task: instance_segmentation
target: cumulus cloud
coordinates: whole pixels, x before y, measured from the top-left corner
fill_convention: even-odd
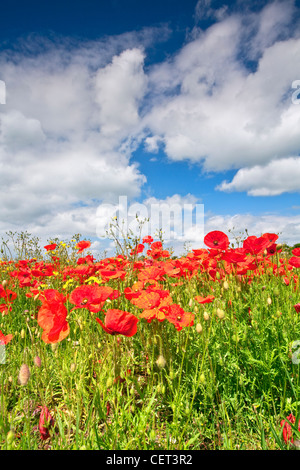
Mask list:
[[[162,140],[166,154],[170,160],[188,160],[192,162],[202,162],[204,169],[208,171],[220,171],[267,163],[271,160],[297,154],[300,147],[300,117],[297,107],[292,104],[292,83],[298,76],[298,65],[300,61],[300,41],[298,28],[291,29],[291,22],[296,9],[292,2],[276,3],[267,6],[260,12],[251,14],[251,25],[245,28],[245,17],[241,14],[227,15],[221,20],[216,22],[205,31],[199,30],[197,37],[189,42],[170,60],[153,68],[149,77],[149,83],[154,91],[153,106],[145,118],[150,137]]]
[[[131,161],[131,144],[124,145],[124,140],[129,140],[139,121],[139,107],[147,86],[147,79],[143,67],[145,57],[142,46],[127,49],[107,59],[104,47],[105,63],[99,49],[98,65],[95,58],[96,51],[84,58],[80,48],[70,55],[67,46],[57,49],[48,45],[46,50],[32,56],[19,53],[10,59],[5,52],[0,53],[1,71],[7,90],[5,107],[0,110],[0,181],[1,208],[0,213],[2,227],[9,228],[30,227],[35,234],[37,226],[41,233],[46,225],[48,232],[62,232],[63,221],[68,230],[78,231],[80,227],[92,235],[96,235],[95,223],[90,223],[91,211],[95,214],[98,206],[103,201],[115,201],[121,193],[130,198],[137,198],[146,179],[140,172],[137,165]]]
[[[300,192],[300,157],[291,157],[272,161],[266,165],[262,166],[258,165],[250,168],[243,168],[238,171],[231,182],[223,182],[216,188],[221,191],[225,191],[229,192],[234,191],[243,191],[252,196],[274,196],[279,195],[285,192]]]

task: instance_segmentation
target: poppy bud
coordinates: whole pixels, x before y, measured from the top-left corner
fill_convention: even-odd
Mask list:
[[[196,328],[197,333],[200,334],[201,334],[203,329],[201,324],[199,323],[197,323]]]
[[[109,377],[106,382],[106,387],[109,388],[113,385],[113,381],[112,377]]]
[[[41,360],[39,356],[35,356],[34,360],[34,364],[38,367],[41,367]]]
[[[272,299],[269,297],[267,298],[267,302],[270,306],[272,302]]]
[[[204,373],[202,373],[199,378],[200,382],[200,383],[205,384],[206,382],[205,376]]]
[[[166,363],[166,361],[164,357],[162,356],[164,355],[159,355],[158,359],[156,361],[157,366],[161,369],[165,367]]]
[[[2,282],[2,285],[5,289],[7,287],[8,283],[8,282],[5,278]]]
[[[225,313],[222,309],[218,308],[217,309],[216,313],[219,319],[223,319],[225,315]]]
[[[208,313],[208,312],[205,311],[203,314],[203,317],[205,321],[207,321],[211,318],[210,317]]]
[[[70,366],[70,371],[73,373],[74,372],[76,368],[76,364],[74,363],[73,362]]]
[[[229,289],[229,285],[227,281],[224,281],[223,286],[224,289],[227,290]]]
[[[13,442],[15,438],[15,434],[11,429],[7,434],[6,439],[8,447],[9,445],[10,447]]]
[[[28,383],[30,376],[30,372],[29,368],[27,364],[22,364],[21,368],[20,369],[18,378],[19,382],[22,386],[26,385]]]
[[[20,333],[21,338],[23,339],[25,336],[25,331],[23,328]]]

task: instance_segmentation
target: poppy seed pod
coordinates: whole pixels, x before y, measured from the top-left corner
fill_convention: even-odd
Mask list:
[[[19,383],[23,386],[27,384],[29,380],[30,376],[30,372],[29,368],[27,364],[22,364],[21,368],[20,369],[18,379]]]

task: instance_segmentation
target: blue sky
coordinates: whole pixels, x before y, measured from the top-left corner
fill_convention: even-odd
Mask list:
[[[204,228],[195,227],[181,238],[173,234],[172,246],[180,248],[185,240],[193,247],[202,246],[203,234],[211,230],[222,230],[227,233],[247,231],[258,236],[264,232],[279,232],[281,241],[293,244],[300,241],[300,103],[295,92],[300,86],[300,1],[244,1],[228,2],[204,0],[134,0],[41,2],[42,1],[10,1],[1,6],[0,31],[0,79],[6,86],[5,103],[0,104],[0,232],[26,230],[44,240],[57,236],[65,240],[77,232],[93,240],[93,248],[100,251],[107,246],[101,235],[121,197],[126,195],[129,204],[139,203],[150,210],[151,204],[204,205]]]

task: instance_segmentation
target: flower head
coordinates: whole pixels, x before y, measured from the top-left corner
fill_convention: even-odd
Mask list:
[[[41,409],[40,417],[39,422],[39,426],[38,426],[41,436],[42,440],[45,440],[50,437],[49,429],[54,425],[54,420],[46,406],[42,406]]]
[[[124,311],[117,309],[108,309],[105,315],[104,325],[100,318],[96,318],[96,320],[107,333],[113,335],[118,335],[120,334],[129,337],[133,336],[137,333],[137,328],[138,318],[134,315],[129,312]]]
[[[229,241],[228,236],[224,233],[220,231],[210,231],[204,238],[204,243],[210,248],[214,248],[220,250],[225,250],[227,249],[229,245]]]

